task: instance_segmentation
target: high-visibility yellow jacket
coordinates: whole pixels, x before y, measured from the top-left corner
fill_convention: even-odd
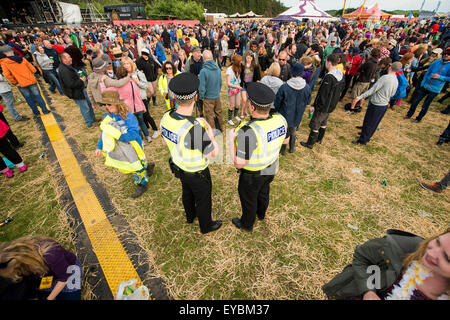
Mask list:
[[[237,128],[237,130],[246,125],[248,125],[254,132],[257,138],[257,146],[252,155],[247,165],[243,169],[250,171],[259,171],[273,164],[278,158],[280,150],[284,140],[285,140],[288,126],[284,117],[279,114],[274,114],[266,119],[254,119],[246,122],[242,122]]]
[[[137,141],[124,142],[119,140],[119,139],[122,134],[120,127],[108,114],[104,119],[101,124],[103,146],[102,150],[105,157],[105,165],[119,169],[122,173],[131,173],[144,169],[141,160],[145,160],[145,154],[141,147]]]
[[[191,121],[188,119],[180,119],[182,120],[175,119],[171,116],[171,112],[166,112],[161,121],[161,134],[167,145],[171,154],[172,160],[180,169],[189,172],[197,172],[206,169],[209,163],[208,159],[204,157],[201,151],[197,149],[193,150],[190,149],[185,146],[185,137],[194,125],[196,121],[200,123],[202,127],[206,128],[203,122],[199,120]],[[202,139],[201,134],[197,138]]]
[[[170,99],[166,99],[166,96],[169,91],[168,86],[168,81],[167,76],[166,74],[162,74],[159,78],[158,83],[158,88],[162,96],[164,97],[167,109],[171,109],[170,104]],[[174,77],[178,75],[178,70],[176,70],[174,76]]]

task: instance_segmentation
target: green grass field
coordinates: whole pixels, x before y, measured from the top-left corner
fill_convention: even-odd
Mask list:
[[[420,187],[419,182],[440,180],[448,171],[450,153],[448,145],[435,146],[439,136],[447,126],[449,117],[438,112],[445,107],[434,101],[422,123],[416,124],[402,118],[410,104],[405,102],[394,111],[389,110],[368,146],[351,145],[358,131],[354,126],[361,125],[364,114],[346,115],[342,104],[331,114],[323,145],[316,144],[312,151],[299,146],[299,141],[306,141],[309,133],[307,111],[297,132],[297,151],[280,159],[280,170],[271,186],[270,204],[265,221],[257,221],[252,234],[238,230],[231,223],[231,218],[240,216],[241,210],[237,189],[238,175],[231,164],[211,164],[210,168],[213,182],[213,219],[223,219],[224,224],[219,231],[205,235],[200,234],[197,219],[193,225],[186,224],[181,199],[181,183],[171,175],[168,165],[169,152],[160,137],[145,146],[146,157],[157,164],[146,194],[136,200],[129,198],[135,188],[130,177],[104,165],[104,160],[93,156],[101,129],[87,129],[75,103],[67,98],[53,95],[55,110],[64,118],[68,134],[75,139],[87,157],[100,182],[104,184],[114,204],[127,220],[175,299],[323,299],[322,286],[351,261],[354,247],[371,238],[383,236],[386,230],[392,228],[401,229],[427,237],[444,230],[449,224],[450,200],[449,191],[437,195]],[[15,220],[8,225],[0,228],[0,241],[7,241],[26,234],[42,234],[54,237],[69,248],[73,248],[72,237],[65,214],[58,203],[58,187],[51,168],[46,159],[38,159],[43,149],[35,123],[29,122],[12,124],[14,132],[27,144],[19,151],[29,166],[29,171],[10,180],[0,176],[0,220],[10,216]],[[165,110],[162,97],[158,95],[159,106],[150,109],[158,125]],[[226,121],[228,102],[224,85],[222,92],[223,115]],[[19,110],[31,117],[28,106],[21,104]],[[384,178],[388,182],[386,187],[380,183]],[[424,218],[423,212],[431,215]]]

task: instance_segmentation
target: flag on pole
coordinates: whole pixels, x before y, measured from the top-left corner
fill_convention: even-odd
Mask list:
[[[441,1],[439,1],[435,10],[433,11],[435,15],[437,15],[439,7],[440,7]]]
[[[423,2],[421,6],[420,10],[421,12],[423,8],[426,0],[423,0]]]
[[[408,18],[406,24],[407,25],[408,25],[410,21],[413,16],[413,14],[411,10],[408,16]]]

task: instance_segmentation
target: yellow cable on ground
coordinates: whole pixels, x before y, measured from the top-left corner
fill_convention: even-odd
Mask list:
[[[67,141],[64,137],[52,113],[40,116],[41,118],[69,188],[92,245],[94,251],[113,295],[115,295],[120,282],[134,279],[138,280],[137,287],[141,285],[142,281],[116,234],[94,192],[84,176],[80,166],[71,149]],[[48,104],[38,83],[42,96],[48,108]]]

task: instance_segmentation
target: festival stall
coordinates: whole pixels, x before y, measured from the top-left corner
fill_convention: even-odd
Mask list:
[[[343,15],[343,17],[348,18],[356,18],[367,15],[366,14],[367,10],[362,4],[358,9],[350,13],[347,13]]]
[[[342,15],[344,16],[342,17],[348,18],[352,18],[359,19],[362,21],[377,21],[385,19],[389,19],[392,15],[388,13],[384,12],[379,8],[378,3],[377,3],[371,8],[367,9],[362,6],[364,5],[362,5],[356,10],[350,13]]]
[[[281,15],[280,15],[276,17],[271,19],[270,21],[275,22],[281,22],[285,23],[292,22],[298,22],[298,19],[295,18],[291,16]]]

